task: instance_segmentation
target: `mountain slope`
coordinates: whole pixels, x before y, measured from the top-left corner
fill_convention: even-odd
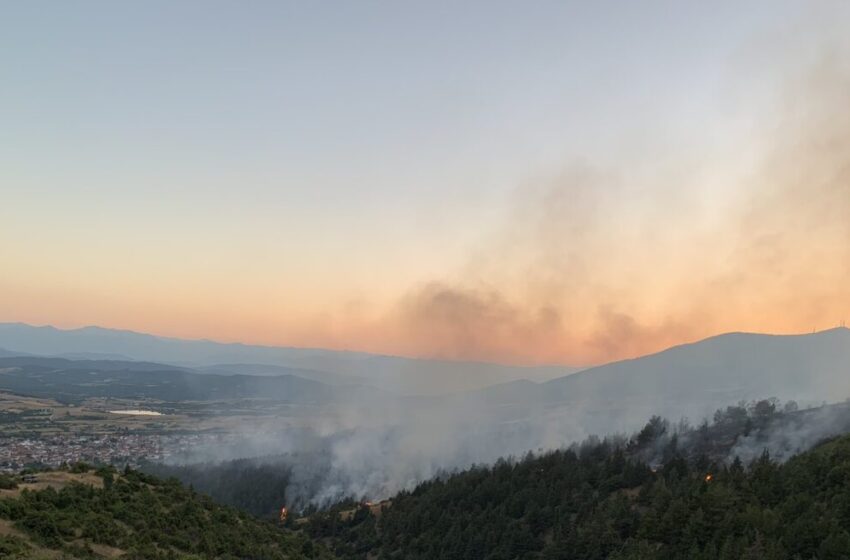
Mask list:
[[[656,354],[596,367],[540,384],[518,383],[488,388],[476,394],[478,399],[493,406],[533,406],[564,407],[591,420],[587,428],[593,432],[606,432],[629,426],[629,421],[657,414],[673,417],[686,416],[697,419],[719,407],[740,401],[774,396],[784,400],[793,399],[809,403],[842,400],[850,396],[850,329],[840,328],[814,334],[785,336],[732,333],[669,349]]]
[[[22,352],[16,352],[7,350],[3,348],[0,348],[0,357],[9,357],[22,356],[27,355],[26,353]]]
[[[640,460],[640,450],[652,448],[654,436],[644,430],[630,442],[598,441],[514,463],[505,460],[489,468],[476,468],[421,484],[414,491],[398,494],[379,508],[347,505],[312,517],[308,527],[312,537],[328,539],[340,558],[460,559],[464,558],[521,559],[712,560],[817,558],[823,560],[848,558],[850,546],[850,436],[844,436],[778,465],[765,454],[747,466],[733,460],[724,467],[700,455],[688,461],[669,445],[665,462],[654,467]]]
[[[130,399],[153,399],[170,402],[187,401],[212,401],[236,399],[267,399],[291,403],[324,403],[350,399],[363,394],[371,395],[382,394],[373,389],[356,386],[332,386],[291,375],[265,376],[202,374],[193,371],[155,363],[85,360],[76,361],[59,358],[13,357],[0,359],[0,390],[28,396],[51,398],[64,402],[79,402],[90,397],[106,397]]]
[[[523,378],[542,380],[573,372],[575,368],[558,366],[546,367],[517,367],[485,363],[416,359],[345,351],[263,346],[161,337],[128,331],[92,327],[64,330],[48,326],[36,327],[19,323],[0,323],[0,345],[10,350],[39,355],[117,354],[137,360],[161,362],[190,366],[213,366],[219,364],[258,364],[324,372],[338,376],[352,376],[393,392],[408,394],[437,394],[478,388],[497,383]]]
[[[839,328],[814,334],[798,335],[772,335],[733,333],[710,338],[696,343],[674,347],[656,354],[589,369],[574,375],[546,382],[545,393],[553,400],[577,400],[589,395],[647,394],[661,389],[671,397],[688,397],[694,393],[707,392],[720,395],[747,392],[758,391],[761,395],[776,390],[797,398],[819,398],[827,394],[834,396],[836,391],[850,395],[850,380],[846,375],[850,370],[850,329]]]
[[[350,375],[337,374],[330,372],[264,364],[216,364],[214,365],[195,367],[194,371],[224,375],[231,375],[238,374],[256,376],[267,376],[290,375],[312,380],[331,385],[369,384],[367,379]]]
[[[131,470],[119,475],[102,469],[98,476],[62,472],[37,474],[38,482],[20,485],[28,491],[21,492],[22,488],[0,491],[0,557],[27,559],[46,558],[89,559],[122,557],[131,560],[155,560],[201,558],[250,558],[275,560],[331,557],[323,549],[302,536],[258,520],[230,508],[213,503],[210,499],[180,486],[176,481],[164,481]],[[46,488],[42,478],[55,481]]]

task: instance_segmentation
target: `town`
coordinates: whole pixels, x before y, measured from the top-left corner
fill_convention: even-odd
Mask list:
[[[222,441],[223,434],[191,434],[169,435],[145,434],[109,434],[81,435],[59,435],[32,437],[0,437],[0,472],[16,472],[28,467],[54,467],[83,461],[98,464],[106,464],[138,466],[142,462],[160,462],[194,447]]]

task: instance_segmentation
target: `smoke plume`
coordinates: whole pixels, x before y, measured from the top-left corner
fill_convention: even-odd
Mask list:
[[[387,318],[385,330],[407,334],[410,352],[436,357],[492,359],[519,362],[597,363],[647,353],[673,344],[731,330],[802,332],[833,326],[850,313],[850,170],[850,49],[830,46],[803,60],[790,56],[769,80],[775,87],[766,106],[748,109],[753,124],[746,137],[723,140],[741,147],[738,153],[728,149],[680,162],[635,160],[627,164],[575,162],[553,178],[517,187],[502,227],[472,253],[465,268],[411,287]]]

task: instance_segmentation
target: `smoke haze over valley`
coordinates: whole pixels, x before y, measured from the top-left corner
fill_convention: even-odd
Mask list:
[[[92,560],[467,560],[846,560],[850,556],[850,231],[850,2],[839,0],[647,1],[298,2],[293,0],[140,2],[34,0],[7,4],[0,20],[0,478],[0,558]]]
[[[0,348],[25,348],[27,353],[102,356],[109,348],[126,357],[122,360],[0,357],[0,389],[41,397],[53,397],[81,403],[92,397],[121,399],[170,412],[180,410],[182,403],[213,403],[228,420],[217,427],[235,435],[231,442],[196,446],[169,459],[178,463],[217,462],[249,457],[276,456],[281,468],[292,469],[289,496],[293,503],[327,505],[344,498],[385,498],[444,472],[535,451],[557,449],[595,435],[632,433],[654,415],[695,425],[729,405],[773,397],[807,407],[850,399],[850,329],[839,328],[808,335],[780,336],[736,333],[723,335],[637,359],[609,364],[535,383],[522,377],[538,368],[495,368],[494,374],[506,376],[474,388],[451,391],[452,387],[439,385],[442,371],[489,371],[486,365],[416,361],[417,371],[435,371],[427,391],[388,392],[381,376],[350,376],[361,361],[387,360],[405,365],[401,358],[347,355],[311,350],[260,348],[171,339],[93,328],[73,331],[0,324]],[[833,421],[805,426],[808,446],[835,431]],[[210,365],[218,359],[242,360],[251,356],[268,359],[277,365]],[[182,363],[180,367],[130,360],[158,356]],[[306,369],[331,365],[340,369]]]

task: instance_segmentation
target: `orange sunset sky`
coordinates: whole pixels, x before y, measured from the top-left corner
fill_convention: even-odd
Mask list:
[[[611,6],[565,3],[442,3],[253,4],[247,9],[228,3],[92,3],[98,17],[86,18],[71,4],[18,3],[0,25],[0,64],[5,76],[0,102],[0,320],[70,327],[93,324],[182,337],[502,362],[589,364],[630,357],[727,331],[797,333],[833,327],[850,317],[850,43],[842,24],[850,20],[847,2],[774,2],[708,4],[657,2]]]

